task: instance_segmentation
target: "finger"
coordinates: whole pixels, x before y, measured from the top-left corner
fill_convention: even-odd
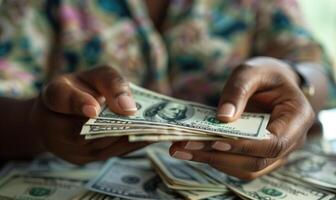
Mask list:
[[[94,88],[101,94],[106,98],[106,102],[110,110],[119,114],[124,115],[131,115],[135,113],[137,109],[135,102],[131,94],[128,81],[119,73],[111,67],[101,67],[94,70],[83,72],[78,75],[82,81],[88,84],[93,88]]]
[[[92,140],[92,143],[86,145],[89,146],[91,148],[97,150],[95,151],[105,149],[118,143],[121,138],[122,137],[106,137],[104,138],[100,138]]]
[[[254,172],[246,171],[242,170],[238,168],[229,168],[225,166],[221,165],[220,166],[212,165],[212,167],[216,168],[216,169],[225,173],[229,175],[237,177],[244,180],[252,180],[259,177],[269,173],[279,168],[285,164],[287,160],[283,159],[279,159],[267,167],[259,171]]]
[[[61,156],[62,160],[63,158],[64,160],[76,165],[82,165],[86,164],[90,162],[96,161],[96,158],[93,156],[79,155],[71,154],[73,155],[65,154]]]
[[[218,108],[217,114],[217,118],[225,122],[230,122],[238,119],[244,110],[249,99],[252,95],[256,92],[260,85],[260,79],[259,74],[251,70],[249,66],[241,65],[235,70],[226,83],[224,88],[222,94]]]
[[[83,87],[79,88],[74,79],[69,76],[60,76],[48,84],[42,91],[41,96],[43,102],[47,108],[53,111],[58,113],[69,114],[73,114],[81,116],[90,117],[95,117],[100,109],[99,103],[94,96],[99,96],[95,92],[87,88],[84,92]]]
[[[215,151],[190,151],[180,148],[173,148],[169,151],[173,157],[180,159],[186,158],[185,155],[190,154],[188,160],[199,162],[206,163],[210,165],[220,166],[224,166],[227,168],[237,168],[246,171],[254,172],[259,171],[267,167],[276,161],[278,159],[267,158],[253,157],[227,153],[223,152]]]
[[[195,151],[210,151],[208,152],[216,151],[225,152],[233,154],[238,154],[247,156],[251,156],[265,158],[277,158],[287,154],[298,148],[304,144],[306,134],[303,134],[295,140],[287,141],[280,141],[282,140],[272,134],[269,139],[265,140],[249,140],[241,139],[237,140],[229,139],[225,139],[217,141],[191,141],[177,142],[173,143],[172,148],[181,148],[186,150]]]
[[[97,152],[96,157],[97,160],[105,160],[111,157],[117,156],[121,156],[136,150],[144,147],[150,144],[151,143],[145,142],[138,142],[132,143],[128,142],[128,138],[126,137],[121,137],[121,139],[116,143],[112,145],[114,146],[110,146]]]

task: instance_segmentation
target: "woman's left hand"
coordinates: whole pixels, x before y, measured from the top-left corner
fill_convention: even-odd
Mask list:
[[[286,158],[290,153],[304,144],[307,132],[312,125],[315,117],[314,112],[310,104],[301,91],[298,85],[298,78],[295,72],[285,63],[277,59],[264,57],[257,57],[249,60],[235,69],[231,76],[225,85],[218,108],[217,114],[217,118],[224,122],[229,122],[238,119],[244,111],[263,112],[267,112],[271,113],[271,118],[267,128],[272,134],[269,139],[259,140],[237,139],[239,140],[228,139],[212,142],[201,142],[191,141],[174,143],[170,149],[170,154],[175,158],[206,163],[219,170],[242,179],[250,180],[270,172],[279,167],[285,162]]]

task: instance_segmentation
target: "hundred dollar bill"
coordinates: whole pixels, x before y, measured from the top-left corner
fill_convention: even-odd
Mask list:
[[[233,193],[229,192],[231,193],[227,193],[214,196],[207,198],[205,199],[208,200],[239,200],[239,198]]]
[[[201,192],[203,193],[198,192],[194,193],[193,191],[180,191],[182,192],[179,192],[184,194],[183,196],[189,200],[200,200],[198,199],[207,200],[237,200],[239,199],[235,195],[231,193],[227,194],[221,194],[214,196],[211,193],[211,198],[210,196],[206,194],[210,192]],[[111,196],[91,191],[86,191],[71,200],[128,200],[127,198],[123,198]],[[166,198],[162,196],[162,200],[176,200],[181,199],[181,197],[178,197],[174,199],[172,199],[172,195]]]
[[[91,191],[85,191],[76,197],[70,200],[129,200],[125,198],[116,197],[103,194]]]
[[[40,200],[44,199],[53,200],[69,200],[73,198],[79,194],[84,190],[83,186],[85,182],[82,180],[77,180],[75,179],[44,176],[19,172],[12,172],[4,178],[2,180],[0,183],[0,199],[19,199]]]
[[[221,197],[226,197],[221,193],[223,192],[215,192],[207,191],[189,190],[178,190],[177,192],[187,199],[190,200],[201,200],[211,199],[211,197],[216,197],[217,195],[218,199],[221,195]],[[224,198],[222,199],[225,200]]]
[[[185,135],[196,135],[194,134],[200,135],[200,132],[194,131],[187,131],[184,129],[180,129],[172,127],[152,126],[141,126],[143,127],[135,126],[116,126],[109,124],[111,125],[84,125],[82,128],[81,135],[92,135],[109,134],[112,136],[121,136],[139,133],[145,134],[144,133],[152,132],[160,134],[164,134]],[[204,135],[206,134],[205,132]]]
[[[129,135],[128,138],[130,142],[151,141],[149,142],[168,141],[184,141],[188,140],[201,141],[215,141],[222,140],[223,138],[211,136],[192,135]]]
[[[179,194],[186,198],[186,199],[195,200],[206,199],[210,197],[217,196],[227,192],[226,190],[220,191],[211,191],[211,189],[207,188],[206,190],[203,188],[192,186],[182,185],[178,185],[178,183],[172,183],[164,177],[165,175],[158,169],[157,168],[157,173],[164,179],[162,179],[165,184],[170,188],[174,190]],[[205,179],[207,178],[205,177],[204,177]]]
[[[176,132],[178,133],[171,132],[167,133],[167,132],[156,129],[152,129],[152,130],[144,132],[140,131],[121,132],[121,133],[115,132],[117,133],[109,133],[93,134],[85,135],[85,139],[94,139],[107,137],[111,137],[128,136],[129,140],[132,140],[133,142],[138,141],[146,141],[147,138],[149,142],[150,141],[165,141],[168,139],[166,138],[176,137],[169,141],[173,141],[190,138],[196,139],[201,138],[198,140],[215,140],[212,138],[216,138],[216,140],[220,140],[224,138],[220,137],[210,136],[205,135],[201,135],[193,134],[182,132]]]
[[[149,161],[146,159],[135,159],[131,160],[123,159],[115,159],[110,161],[106,164],[104,168],[96,178],[92,180],[86,185],[88,189],[97,192],[118,197],[130,199],[179,199],[177,194],[173,191],[168,189],[162,182],[153,170],[150,165]]]
[[[179,127],[180,128],[205,132],[209,134],[214,134],[225,137],[226,136],[247,138],[256,139],[264,139],[266,136],[266,127],[269,120],[269,114],[243,113],[240,119],[230,123],[222,123],[216,119],[216,108],[207,106],[197,103],[175,99],[141,88],[135,85],[131,84],[131,90],[137,105],[138,110],[134,116],[121,116],[112,112],[105,106],[99,114],[98,118],[122,121],[128,121],[133,123],[154,124],[165,126]],[[86,124],[93,124],[96,119],[90,119]]]
[[[112,130],[112,132],[118,132],[113,130],[121,129],[123,129],[118,127],[131,127],[135,129],[142,129],[147,128],[165,130],[169,131],[173,130],[176,132],[183,132],[183,134],[189,133],[190,134],[202,134],[206,135],[208,133],[197,130],[192,130],[178,127],[170,126],[164,126],[152,123],[144,123],[136,122],[136,123],[128,121],[123,121],[106,119],[102,119],[96,118],[97,119],[92,119],[87,122],[83,127],[81,133],[81,135],[85,135],[89,134],[90,135],[97,134],[106,133]]]
[[[160,149],[154,148],[148,148],[147,151],[149,157],[153,163],[158,173],[165,182],[167,186],[173,189],[187,190],[214,191],[221,192],[223,193],[227,191],[227,187],[222,184],[216,184],[215,181],[205,174],[202,174],[195,170],[187,164],[187,161],[177,160],[168,155],[167,151],[164,151]]]
[[[240,195],[249,199],[256,200],[330,200],[336,197],[332,194],[322,190],[317,189],[313,187],[296,183],[290,181],[279,177],[275,177],[271,175],[265,175],[249,182],[240,180],[232,177],[227,181],[226,185],[234,192]]]
[[[324,187],[336,190],[336,167],[335,169],[336,163],[336,157],[329,157],[315,154],[311,152],[301,150],[293,153],[291,155],[288,162],[279,172],[283,174],[291,176],[315,185],[319,187]]]

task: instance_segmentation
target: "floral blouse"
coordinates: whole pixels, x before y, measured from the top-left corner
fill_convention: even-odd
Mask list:
[[[180,98],[206,103],[212,105],[217,104],[221,90],[232,69],[248,58],[255,56],[269,56],[293,62],[312,62],[321,64],[327,74],[332,74],[331,67],[322,50],[305,27],[296,0],[170,0],[167,13],[163,20],[161,34],[155,27],[149,16],[145,2],[141,0],[3,0],[0,6],[0,95],[15,98],[29,98],[35,96],[44,84],[58,74],[90,69],[102,65],[108,65],[117,69],[133,83]],[[334,82],[330,78],[330,93],[335,95]],[[329,104],[336,105],[335,99],[331,95]]]

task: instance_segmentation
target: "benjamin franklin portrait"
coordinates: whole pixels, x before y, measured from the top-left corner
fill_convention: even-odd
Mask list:
[[[151,120],[161,122],[176,122],[185,120],[189,118],[193,115],[194,112],[192,108],[186,105],[177,103],[175,102],[166,101],[152,106],[151,105],[144,113],[144,117]]]

